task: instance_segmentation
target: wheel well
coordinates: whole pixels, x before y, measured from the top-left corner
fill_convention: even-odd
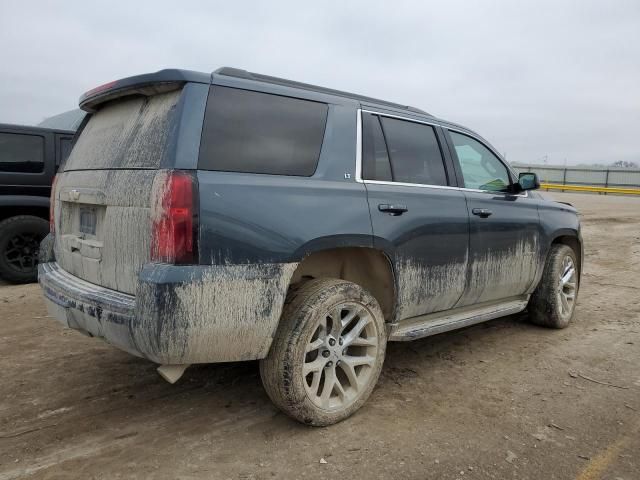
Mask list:
[[[355,247],[345,247],[315,252],[304,258],[295,270],[290,283],[295,284],[307,278],[337,278],[353,282],[368,290],[377,300],[383,312],[385,319],[390,320],[393,314],[395,303],[395,292],[393,271],[389,260],[384,253],[371,248]]]
[[[39,207],[29,206],[25,207],[15,206],[9,207],[0,207],[0,221],[4,220],[11,217],[22,215],[30,215],[42,218],[49,221],[49,209],[45,207]]]
[[[582,251],[580,243],[577,237],[569,235],[564,236],[559,236],[553,240],[552,244],[561,244],[569,246],[574,252],[576,256],[578,263],[578,271],[580,275],[582,271]]]

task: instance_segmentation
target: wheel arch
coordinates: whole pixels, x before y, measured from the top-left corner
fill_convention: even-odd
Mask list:
[[[0,206],[0,221],[13,217],[26,215],[38,217],[48,221],[49,216],[49,212],[48,207],[28,206],[12,207]]]
[[[289,282],[290,286],[312,278],[336,278],[353,282],[368,290],[377,300],[388,323],[393,317],[396,305],[396,294],[394,273],[390,259],[384,252],[369,246],[340,246],[315,250],[308,254],[300,261]]]
[[[583,267],[583,245],[582,240],[579,234],[575,232],[571,231],[567,232],[565,231],[561,231],[554,237],[550,245],[550,247],[556,244],[560,244],[569,246],[574,252],[576,256],[578,264],[578,275],[580,279]]]

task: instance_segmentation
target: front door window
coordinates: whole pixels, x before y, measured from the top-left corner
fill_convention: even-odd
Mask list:
[[[476,140],[466,135],[450,131],[451,136],[463,175],[464,185],[465,188],[489,191],[507,191],[511,182],[509,176],[508,171],[504,164],[486,147]]]

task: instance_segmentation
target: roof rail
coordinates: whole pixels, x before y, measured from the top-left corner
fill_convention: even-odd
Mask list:
[[[279,85],[344,97],[366,102],[374,103],[425,115],[431,116],[429,113],[417,108],[377,99],[365,96],[309,84],[266,75],[246,71],[246,70],[229,67],[222,67],[212,72],[216,74]]]

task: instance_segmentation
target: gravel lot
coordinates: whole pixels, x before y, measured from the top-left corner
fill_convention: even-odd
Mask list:
[[[0,480],[16,478],[200,478],[227,479],[315,478],[474,479],[478,478],[557,479],[640,479],[640,198],[569,194],[552,194],[577,206],[582,214],[587,260],[574,324],[561,332],[530,326],[523,314],[406,344],[390,344],[380,384],[364,408],[351,419],[327,429],[308,428],[292,422],[272,406],[262,389],[256,363],[193,366],[176,385],[169,385],[158,376],[153,365],[70,330],[47,318],[38,286],[0,286],[0,369],[2,381],[0,400]]]

